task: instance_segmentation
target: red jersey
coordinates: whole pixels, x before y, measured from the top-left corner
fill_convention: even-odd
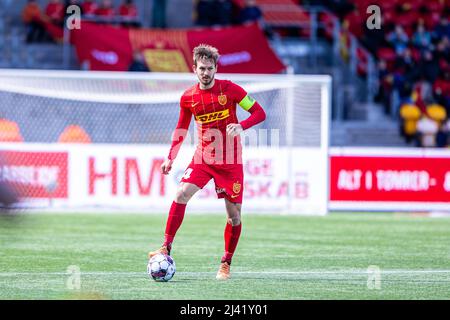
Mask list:
[[[181,123],[186,124],[188,118],[188,126],[192,115],[197,125],[198,141],[199,141],[194,158],[198,157],[210,164],[237,163],[242,163],[241,158],[241,142],[239,136],[232,138],[227,135],[226,128],[228,124],[239,123],[236,113],[236,105],[248,94],[244,89],[230,81],[215,79],[214,85],[211,89],[201,90],[198,83],[185,91],[180,100],[180,119],[178,128],[188,129]],[[227,156],[227,153],[233,152]]]

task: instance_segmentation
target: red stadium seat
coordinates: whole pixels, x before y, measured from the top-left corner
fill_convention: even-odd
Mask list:
[[[433,91],[439,95],[450,96],[450,82],[443,79],[438,79],[434,82],[433,87]]]
[[[445,2],[448,0],[429,0],[426,2],[426,6],[429,11],[434,12],[442,12],[445,6]]]
[[[415,48],[411,48],[411,55],[413,59],[415,62],[419,62],[421,58],[421,53],[419,49]]]
[[[395,50],[389,47],[381,47],[383,48],[379,48],[377,52],[377,56],[381,59],[382,59],[388,62],[396,59],[396,55]]]
[[[353,11],[353,12],[347,15],[344,20],[348,23],[348,28],[350,32],[358,38],[360,38],[363,34],[363,23],[365,20],[366,14],[362,15],[357,11]]]
[[[382,14],[382,23],[384,26],[391,25],[395,24],[396,20],[396,16],[395,11],[387,11]]]
[[[418,20],[420,16],[421,15],[417,12],[413,11],[408,11],[408,12],[401,14],[397,16],[397,22],[403,26],[404,27],[406,27],[414,25]]]
[[[336,18],[336,16],[330,13],[324,12],[319,14],[319,23],[321,23],[324,27],[326,39],[332,39],[333,35],[334,22]]]
[[[439,12],[430,12],[429,14],[425,15],[424,20],[425,26],[427,30],[433,30],[435,27],[439,22],[441,15]]]
[[[408,1],[403,1],[402,5],[403,9],[414,11],[418,11],[423,4],[425,2],[422,0],[406,0]]]

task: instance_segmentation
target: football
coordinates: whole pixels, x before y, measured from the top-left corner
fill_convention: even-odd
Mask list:
[[[164,254],[157,254],[151,258],[148,263],[147,268],[147,273],[153,280],[161,282],[166,282],[170,280],[174,276],[176,269],[175,262],[171,256]]]

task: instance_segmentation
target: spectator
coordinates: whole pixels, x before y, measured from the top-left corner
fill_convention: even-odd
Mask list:
[[[153,2],[152,15],[152,26],[155,28],[165,28],[167,27],[166,18],[166,10],[167,0],[154,0]]]
[[[245,3],[244,7],[241,9],[239,17],[239,21],[240,23],[244,23],[256,21],[260,21],[262,17],[262,12],[260,8],[256,5],[256,0],[246,0]]]
[[[125,26],[138,27],[140,27],[140,23],[137,20],[137,9],[133,1],[134,0],[124,0],[124,1],[119,8],[119,16],[122,18],[124,27]]]
[[[437,122],[439,126],[444,123],[447,117],[447,114],[445,109],[442,105],[435,103],[434,103],[427,106],[426,110],[429,117],[431,119]]]
[[[232,16],[232,4],[230,0],[199,0],[197,3],[196,10],[197,16],[196,20],[196,24],[200,26],[227,25],[231,24]]]
[[[388,34],[387,37],[387,41],[394,47],[395,51],[397,54],[401,54],[406,48],[408,44],[409,40],[408,36],[401,25],[396,25],[395,30]]]
[[[413,100],[419,107],[422,111],[422,112],[426,112],[425,107],[425,106],[433,101],[432,88],[431,84],[423,77],[413,85]]]
[[[423,53],[423,57],[419,65],[419,68],[421,76],[427,81],[431,83],[434,83],[438,76],[440,71],[439,66],[439,64],[437,60],[433,58],[433,53],[428,50]]]
[[[401,54],[397,55],[395,62],[395,69],[404,74],[410,74],[417,66],[412,56],[412,53],[410,48],[406,48]]]
[[[448,22],[448,17],[444,15],[440,17],[439,24],[434,28],[433,35],[434,38],[439,40],[440,39],[446,38],[450,39],[450,25]]]
[[[447,114],[450,114],[450,71],[445,71],[443,77],[436,80],[433,86],[434,98],[436,102],[444,106],[446,109]]]
[[[211,17],[213,9],[213,4],[214,0],[200,0],[197,2],[196,9],[196,24],[200,26],[209,26],[213,24],[212,20],[211,22]]]
[[[232,5],[231,0],[218,0],[214,1],[214,9],[213,13],[215,13],[213,20],[213,25],[223,25],[221,26],[229,25],[231,24],[232,16]]]
[[[364,44],[371,53],[375,55],[378,49],[379,48],[383,46],[388,46],[388,44],[386,40],[385,28],[383,27],[379,29],[375,28],[376,29],[371,29],[364,27],[363,30],[364,34],[362,39]]]
[[[448,64],[450,61],[450,38],[445,37],[438,42],[436,46],[435,54],[435,58],[443,67],[448,69],[442,71],[450,71],[450,66],[449,68]],[[447,64],[447,67],[444,65]]]
[[[449,146],[450,126],[450,119],[449,119],[444,123],[442,124],[439,131],[436,139],[437,141],[437,146],[440,147],[447,147]]]
[[[400,130],[401,134],[405,139],[408,144],[415,138],[417,131],[417,123],[421,116],[421,112],[417,105],[410,104],[403,104],[400,108],[400,115],[401,123]]]
[[[95,1],[91,0],[86,0],[82,3],[81,8],[82,12],[84,16],[88,17],[92,17],[95,16],[97,9],[98,11],[98,6]]]
[[[40,42],[44,40],[46,36],[46,31],[42,23],[42,13],[40,8],[36,1],[37,0],[28,0],[28,2],[24,8],[22,12],[22,19],[27,27],[27,31],[26,40],[27,43],[36,42]]]
[[[383,103],[385,114],[390,114],[390,98],[392,90],[393,82],[393,77],[387,68],[387,64],[385,60],[380,60],[378,63],[379,88],[379,90],[376,98],[378,102]]]
[[[62,26],[64,21],[65,12],[64,11],[64,7],[63,3],[59,0],[50,0],[46,8],[45,13],[49,20],[55,25]]]
[[[135,51],[133,55],[133,60],[129,67],[128,71],[139,72],[149,72],[150,70],[145,60],[145,58],[142,52],[138,51]]]
[[[419,49],[424,50],[429,48],[431,44],[431,33],[426,30],[423,24],[418,24],[417,29],[412,38],[412,41],[413,45]]]
[[[102,0],[100,7],[97,9],[95,14],[103,20],[110,20],[115,17],[115,11],[113,5],[112,0]]]
[[[439,126],[435,121],[424,115],[418,122],[417,124],[418,138],[417,142],[419,147],[436,147],[436,136],[439,130]]]
[[[355,9],[355,5],[351,2],[355,2],[354,1],[342,0],[327,0],[329,1],[324,1],[327,5],[331,7],[331,8],[338,16],[341,19],[351,12]]]
[[[438,132],[436,136],[436,145],[438,148],[442,148],[447,146],[448,144],[448,135],[449,131],[448,130],[447,123],[444,122],[444,123],[439,126],[439,128]]]

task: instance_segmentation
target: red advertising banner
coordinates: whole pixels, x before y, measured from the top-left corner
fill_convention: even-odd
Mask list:
[[[0,165],[0,179],[9,183],[18,190],[21,197],[42,199],[43,198],[68,198],[68,152],[33,152],[11,151],[0,151],[0,157],[2,161]]]
[[[450,203],[450,157],[380,156],[331,156],[330,201],[362,201],[397,202],[431,202]]]
[[[89,70],[127,71],[131,63],[135,52],[141,52],[150,70],[154,72],[190,72],[192,64],[192,49],[203,42],[218,47],[221,56],[219,62],[219,72],[224,73],[278,73],[284,70],[285,66],[271,49],[263,32],[256,23],[250,25],[209,29],[172,29],[168,30],[150,29],[127,29],[106,25],[99,25],[82,21],[81,29],[71,31],[71,41],[75,46],[80,63],[89,62]]]

